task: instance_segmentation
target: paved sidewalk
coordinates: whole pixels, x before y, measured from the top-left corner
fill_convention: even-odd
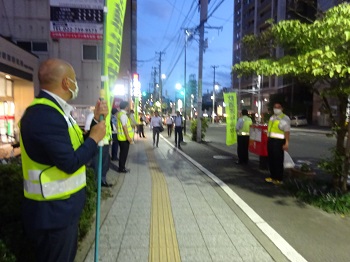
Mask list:
[[[247,215],[241,210],[245,203],[238,198],[234,202],[229,195],[230,191],[225,191],[225,185],[217,179],[214,183],[215,176],[209,177],[204,169],[196,167],[184,154],[180,152],[164,139],[160,138],[159,148],[152,148],[151,134],[147,129],[146,134],[147,138],[142,140],[137,137],[134,145],[130,149],[127,166],[131,171],[125,175],[119,174],[111,169],[107,178],[116,185],[109,192],[114,196],[103,202],[101,208],[101,223],[99,249],[99,261],[161,261],[219,261],[288,261],[292,256],[294,261],[306,261],[300,256],[293,254],[287,259],[271,240],[263,232],[262,228],[270,230],[269,226],[253,212]],[[76,261],[94,261],[94,229],[92,231],[78,251]]]

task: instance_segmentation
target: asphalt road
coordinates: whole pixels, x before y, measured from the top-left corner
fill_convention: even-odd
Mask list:
[[[320,160],[330,155],[329,153],[329,149],[335,146],[336,139],[333,137],[327,137],[326,135],[327,131],[321,130],[313,129],[305,127],[303,128],[292,128],[291,132],[289,153],[295,161],[300,160]],[[226,125],[217,125],[213,124],[215,125],[210,125],[206,133],[205,141],[212,142],[221,146],[226,146],[229,151],[236,154],[236,145],[234,145],[227,147],[225,142],[226,136]],[[255,156],[251,153],[252,157]]]

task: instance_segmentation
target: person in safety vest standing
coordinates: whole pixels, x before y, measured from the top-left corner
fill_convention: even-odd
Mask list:
[[[59,59],[48,59],[40,65],[38,75],[40,86],[40,92],[25,112],[19,124],[21,136],[20,140],[23,175],[24,194],[23,209],[23,225],[26,233],[36,247],[37,261],[43,262],[54,261],[61,262],[74,261],[77,249],[78,224],[86,199],[86,165],[95,154],[97,143],[105,137],[106,129],[105,121],[101,121],[93,126],[89,135],[84,142],[82,131],[70,114],[73,107],[66,102],[76,98],[79,90],[74,69],[69,63]],[[106,102],[97,102],[94,113],[95,121],[102,115],[106,116],[109,112]]]
[[[122,173],[126,173],[130,171],[125,167],[129,149],[129,145],[133,143],[134,129],[132,128],[130,119],[127,115],[127,111],[129,107],[129,103],[126,101],[121,101],[120,104],[120,110],[117,115],[117,124],[118,128],[117,132],[117,136],[119,144],[119,151],[120,149],[119,158],[119,165],[118,172]]]
[[[242,115],[238,120],[236,125],[237,137],[237,150],[238,160],[235,164],[247,164],[249,159],[248,149],[249,145],[249,133],[250,127],[252,124],[252,120],[248,115],[248,111],[244,108],[241,113]]]
[[[119,160],[118,155],[118,149],[119,143],[117,137],[117,117],[118,109],[116,108],[112,108],[111,113],[111,120],[112,138],[111,155],[111,159],[112,161],[116,161]]]
[[[290,118],[282,112],[283,109],[281,103],[275,103],[273,109],[274,114],[270,118],[268,124],[268,138],[267,145],[268,157],[269,169],[271,176],[265,179],[266,182],[273,183],[278,185],[283,183],[283,174],[284,170],[283,166],[284,158],[284,151],[287,151],[289,147],[290,129]]]

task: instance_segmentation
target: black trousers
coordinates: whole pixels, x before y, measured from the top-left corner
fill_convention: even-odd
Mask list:
[[[144,128],[143,123],[142,125],[138,125],[138,129],[139,137],[145,137],[144,132]]]
[[[129,141],[118,141],[119,143],[119,151],[120,149],[119,158],[119,170],[121,170],[125,169],[125,166],[128,154],[129,149],[129,145],[130,145]]]
[[[118,151],[119,143],[117,139],[113,139],[111,147],[111,159],[113,160],[117,160],[118,158]]]
[[[160,127],[153,127],[153,145],[154,147],[155,143],[158,148],[159,139]]]
[[[167,126],[168,136],[171,137],[173,126],[172,124],[167,124]]]
[[[40,230],[26,229],[29,239],[35,244],[36,248],[37,260],[35,261],[42,262],[73,262],[76,255],[77,248],[78,226],[78,222],[76,222],[64,228],[54,229]]]
[[[239,163],[241,163],[245,164],[248,162],[249,158],[248,148],[249,146],[249,136],[245,136],[239,135],[237,137],[237,153],[239,161]]]
[[[274,179],[282,181],[283,179],[283,174],[284,170],[283,166],[284,158],[284,154],[283,145],[285,144],[285,140],[283,139],[268,138],[267,147],[268,153],[268,157],[269,169],[271,176],[272,179]]]
[[[183,140],[182,133],[182,126],[175,126],[175,144],[176,146],[180,146],[180,144]]]

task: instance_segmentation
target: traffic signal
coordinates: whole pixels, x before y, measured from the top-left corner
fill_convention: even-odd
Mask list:
[[[133,79],[134,83],[136,80],[138,83],[139,79],[139,74],[137,73],[133,73]]]

